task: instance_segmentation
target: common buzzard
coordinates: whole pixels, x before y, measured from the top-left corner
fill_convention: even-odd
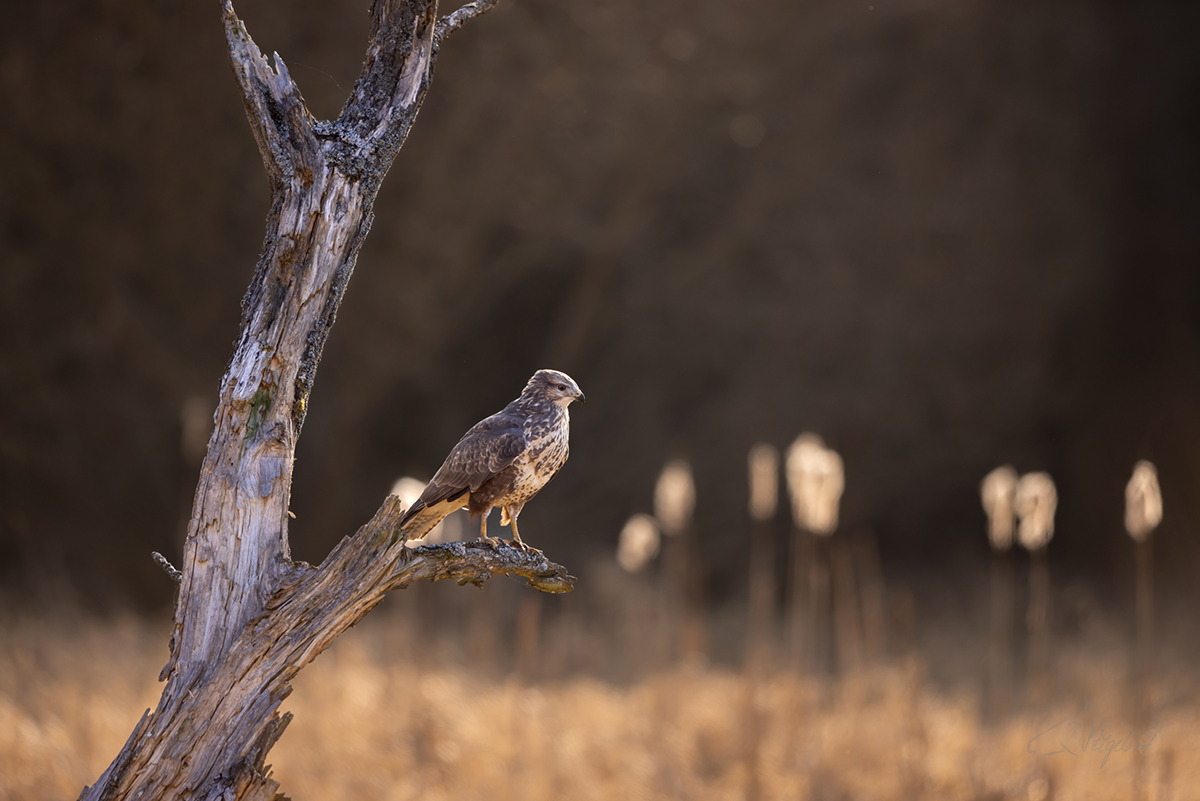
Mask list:
[[[462,437],[417,500],[406,512],[399,525],[407,540],[421,539],[448,514],[465,506],[471,518],[481,517],[480,540],[494,541],[487,536],[487,516],[493,507],[501,507],[501,525],[511,525],[513,543],[527,550],[518,533],[517,519],[524,505],[557,473],[568,458],[569,416],[567,407],[574,400],[585,401],[584,394],[573,379],[559,371],[544,369],[533,374],[519,397],[499,412],[479,422]]]

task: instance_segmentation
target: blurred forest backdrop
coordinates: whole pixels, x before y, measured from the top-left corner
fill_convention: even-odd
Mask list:
[[[271,756],[286,791],[313,798],[979,799],[1184,798],[1200,785],[1200,626],[1200,268],[1200,8],[1196,4],[915,0],[504,0],[445,44],[427,101],[377,200],[375,220],[321,363],[297,456],[290,531],[294,557],[315,563],[373,513],[399,476],[428,478],[466,427],[512,400],[536,367],[562,368],[580,381],[589,403],[574,408],[571,461],[521,516],[524,537],[581,577],[575,592],[554,598],[499,580],[478,591],[445,582],[398,593],[302,674],[287,705],[297,719]],[[262,239],[269,187],[227,63],[217,0],[0,3],[0,798],[66,798],[99,775],[158,692],[173,585],[148,556],[155,549],[177,563],[216,396]],[[760,441],[782,450],[803,431],[817,432],[844,457],[846,486],[831,554],[833,608],[787,576],[787,505],[775,517],[775,617],[750,588],[747,451]],[[318,118],[335,117],[361,69],[369,0],[238,0],[237,11],[264,52],[279,51]],[[1060,502],[1045,575],[990,556],[978,483],[1001,463],[1054,475]],[[694,537],[676,537],[649,572],[628,576],[613,561],[619,532],[631,514],[651,511],[658,472],[674,458],[690,460],[697,484]],[[1122,527],[1125,484],[1137,459],[1157,463],[1166,515],[1152,539],[1158,593],[1154,650],[1133,646],[1134,545]],[[1133,754],[1030,753],[1030,739],[1059,720],[1083,727],[1099,719],[1107,737],[1151,738]],[[1050,625],[1026,636],[1026,621],[1047,618],[1034,587],[1048,587]],[[821,653],[827,624],[836,638],[836,670]]]
[[[429,476],[463,430],[514,397],[532,370],[549,365],[573,374],[590,400],[574,411],[571,462],[521,518],[527,539],[572,568],[612,554],[623,520],[650,507],[655,476],[669,457],[689,457],[698,480],[697,529],[714,604],[745,592],[746,450],[760,440],[783,448],[802,430],[818,431],[846,460],[843,530],[875,532],[887,575],[982,577],[988,554],[977,483],[1000,462],[1053,473],[1062,499],[1050,559],[1057,576],[1084,577],[1106,597],[1132,557],[1122,523],[1123,485],[1136,458],[1158,463],[1167,515],[1156,540],[1160,575],[1168,584],[1200,568],[1200,238],[1197,224],[1200,69],[1196,5],[1159,3],[709,0],[507,0],[444,47],[428,100],[380,195],[373,226],[321,366],[297,460],[292,552],[313,563],[371,514],[399,475]],[[0,16],[0,579],[12,602],[37,604],[59,591],[102,606],[163,609],[172,590],[148,551],[177,560],[219,379],[236,333],[240,303],[261,243],[269,188],[227,64],[216,2],[6,2]],[[236,8],[263,49],[282,53],[318,119],[335,116],[359,72],[368,19],[361,2],[240,0]]]

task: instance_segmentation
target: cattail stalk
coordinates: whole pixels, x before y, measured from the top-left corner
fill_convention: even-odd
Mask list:
[[[794,522],[791,609],[792,657],[798,666],[806,651],[810,668],[819,672],[827,672],[831,657],[829,642],[830,614],[831,610],[828,539],[837,528],[840,499],[844,488],[844,471],[841,456],[826,447],[819,436],[807,432],[798,438],[788,450],[786,469]],[[807,611],[804,606],[801,578],[807,573],[808,592]]]
[[[1018,475],[1013,467],[1005,465],[989,473],[980,485],[981,500],[988,519],[988,536],[992,551],[991,572],[991,619],[988,655],[986,712],[988,720],[995,721],[1005,717],[1012,709],[1012,655],[1014,579],[1010,552],[1015,530],[1015,513],[1014,506]]]
[[[1153,562],[1152,539],[1148,537],[1137,543],[1136,564],[1136,609],[1137,631],[1137,655],[1141,680],[1146,684],[1150,673],[1150,653],[1152,648],[1154,620],[1153,585]]]
[[[833,615],[838,669],[843,673],[852,673],[863,666],[863,638],[853,551],[850,543],[842,542],[831,543],[830,556],[833,596]]]
[[[746,781],[742,797],[747,801],[758,801],[765,795],[761,779],[763,773],[763,742],[766,736],[766,716],[759,706],[756,697],[760,684],[754,675],[746,675],[743,684],[743,753]]]
[[[805,654],[809,652],[812,640],[810,607],[812,592],[810,585],[810,566],[814,560],[814,537],[795,523],[792,530],[788,580],[788,655],[794,670],[802,670],[805,666]]]
[[[894,635],[888,639],[892,657],[902,660],[907,660],[914,655],[916,644],[916,615],[915,600],[911,589],[902,586],[888,591],[888,604],[890,623],[889,629]]]
[[[1162,499],[1155,466],[1147,461],[1138,461],[1126,489],[1125,528],[1136,543],[1136,643],[1135,660],[1136,702],[1135,719],[1140,727],[1148,722],[1151,712],[1152,655],[1154,621],[1153,556],[1151,534],[1162,520],[1163,510]]]
[[[656,519],[648,514],[635,514],[628,519],[620,534],[616,558],[619,565],[627,573],[632,574],[622,592],[626,611],[617,651],[624,658],[620,669],[630,680],[649,665],[655,669],[664,669],[671,663],[673,647],[669,645],[675,633],[675,618],[666,606],[675,599],[664,598],[663,582],[659,580],[649,581],[641,575],[659,553],[662,543]]]
[[[1046,688],[1049,646],[1048,618],[1050,601],[1050,582],[1045,548],[1030,550],[1029,587],[1029,602],[1027,621],[1029,634],[1028,651],[1027,685],[1028,697],[1032,704],[1040,703],[1046,696]]]
[[[1006,717],[1012,710],[1013,686],[1013,656],[1012,652],[1014,605],[1014,575],[1011,551],[993,552],[991,564],[991,612],[988,668],[987,717],[989,721],[997,721]]]
[[[1134,729],[1139,732],[1146,731],[1152,712],[1152,691],[1153,677],[1151,653],[1152,649],[1154,616],[1153,601],[1153,563],[1152,538],[1147,534],[1136,540],[1136,583],[1135,587],[1136,633],[1135,665],[1133,674],[1134,684]],[[1133,780],[1136,797],[1151,799],[1145,756],[1140,749],[1134,749]]]
[[[779,454],[773,446],[759,443],[749,453],[749,469],[751,537],[746,664],[748,669],[761,668],[771,661],[771,636],[774,625],[774,607],[776,590],[774,548],[771,524],[777,510],[778,496]]]
[[[854,559],[859,580],[862,616],[864,655],[866,664],[875,665],[881,662],[886,652],[886,588],[883,578],[878,549],[873,535],[868,532],[857,536],[854,546]]]
[[[660,475],[655,491],[655,515],[664,534],[668,536],[665,558],[668,582],[673,597],[670,604],[677,631],[676,640],[676,657],[685,661],[695,661],[703,658],[707,650],[702,612],[703,606],[703,585],[701,567],[695,553],[694,532],[692,524],[695,501],[695,487],[690,466],[687,461],[680,459],[668,463]]]
[[[1050,581],[1046,553],[1046,548],[1054,532],[1054,516],[1057,505],[1057,494],[1052,478],[1042,471],[1023,475],[1017,483],[1014,499],[1014,507],[1019,519],[1018,538],[1022,546],[1030,552],[1029,601],[1027,620],[1029,635],[1027,684],[1027,698],[1032,703],[1037,703],[1044,699],[1046,692],[1049,640]]]
[[[775,581],[774,552],[771,524],[777,512],[778,498],[779,454],[773,446],[760,444],[753,447],[748,456],[750,498],[749,511],[752,526],[750,563],[747,642],[745,663],[746,671],[743,707],[743,734],[746,783],[742,796],[748,801],[757,801],[764,795],[761,780],[765,721],[756,701],[760,673],[772,662],[771,636],[774,618]]]
[[[833,666],[832,639],[832,584],[830,574],[830,543],[827,537],[810,535],[811,555],[808,566],[808,584],[809,590],[807,630],[809,635],[807,659],[807,667],[810,672],[821,675],[830,673]]]

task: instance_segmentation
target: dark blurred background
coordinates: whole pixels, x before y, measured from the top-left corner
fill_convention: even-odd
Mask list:
[[[429,476],[465,428],[515,397],[533,369],[549,365],[574,375],[590,400],[573,411],[572,461],[521,517],[526,539],[572,567],[611,554],[626,516],[650,509],[655,478],[667,458],[690,458],[698,486],[696,525],[714,604],[744,592],[748,447],[761,440],[783,448],[804,429],[819,432],[846,460],[842,529],[875,533],[887,574],[975,579],[988,565],[978,481],[999,463],[1053,473],[1061,500],[1050,560],[1055,574],[1120,589],[1133,549],[1122,527],[1123,487],[1137,458],[1158,463],[1167,516],[1155,537],[1160,577],[1180,587],[1200,566],[1194,492],[1200,482],[1200,251],[1197,209],[1200,73],[1196,5],[1147,3],[888,2],[504,0],[444,45],[426,104],[379,197],[375,220],[322,363],[297,456],[291,533],[295,557],[314,562],[370,516],[399,475]],[[217,2],[19,2],[0,10],[0,585],[34,603],[48,586],[103,605],[166,606],[172,589],[147,552],[178,560],[204,438],[239,319],[239,303],[260,248],[269,189],[226,59]],[[240,0],[235,6],[263,50],[281,53],[318,118],[336,116],[359,71],[367,29],[366,2]]]

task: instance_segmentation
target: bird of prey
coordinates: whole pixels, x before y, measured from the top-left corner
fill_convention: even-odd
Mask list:
[[[523,507],[562,467],[568,456],[569,419],[568,406],[573,400],[586,401],[575,380],[560,371],[543,369],[533,374],[519,397],[499,412],[479,422],[462,437],[419,497],[401,518],[399,526],[406,539],[421,539],[449,513],[466,507],[470,518],[481,517],[480,540],[495,542],[487,536],[487,516],[493,507],[501,507],[501,524],[511,526],[513,543],[528,551],[518,532],[517,519]]]

